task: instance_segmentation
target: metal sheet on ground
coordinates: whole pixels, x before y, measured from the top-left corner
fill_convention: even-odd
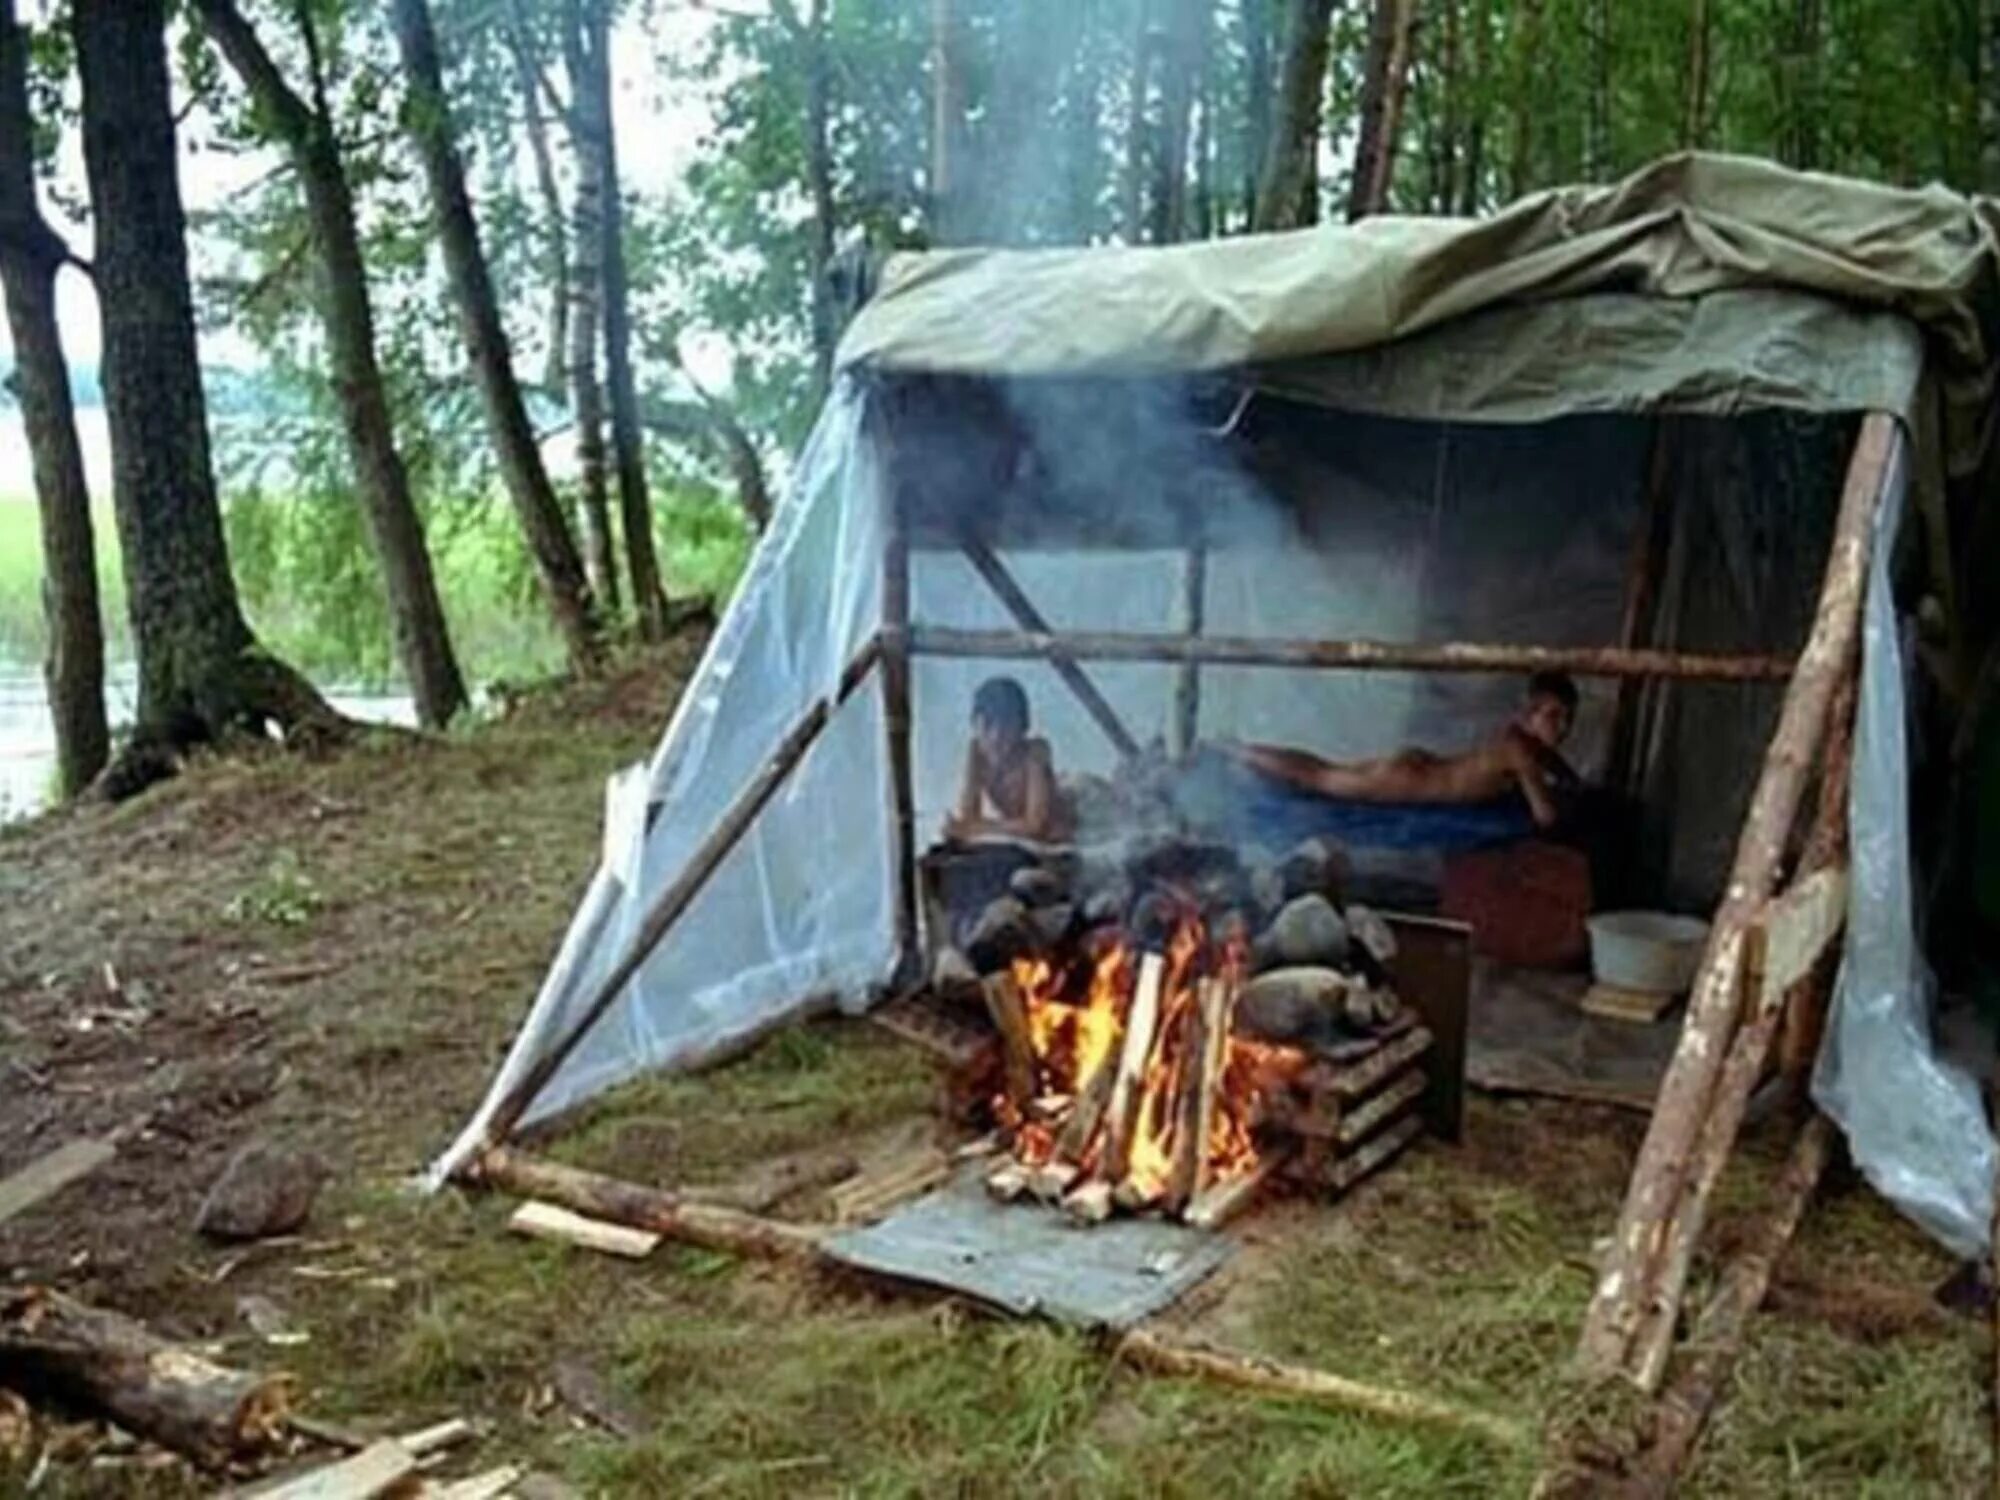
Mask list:
[[[1037,1315],[1080,1327],[1124,1329],[1165,1308],[1224,1263],[1235,1248],[1228,1237],[1157,1219],[1125,1217],[1086,1227],[1046,1204],[997,1202],[984,1191],[982,1167],[974,1167],[878,1223],[833,1237],[824,1247],[833,1257],[857,1268],[961,1292],[1020,1316]]]

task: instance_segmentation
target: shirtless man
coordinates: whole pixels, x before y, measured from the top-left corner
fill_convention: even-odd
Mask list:
[[[974,695],[971,732],[956,806],[943,825],[946,838],[961,840],[993,835],[1047,843],[1064,841],[1072,832],[1069,806],[1058,785],[1048,741],[1029,735],[1029,704],[1023,688],[1011,677],[996,677],[983,682]]]
[[[1522,709],[1493,739],[1467,752],[1449,757],[1411,747],[1385,758],[1353,762],[1331,762],[1302,751],[1263,745],[1242,746],[1236,753],[1242,762],[1265,774],[1330,797],[1367,802],[1428,803],[1473,803],[1489,801],[1517,788],[1527,802],[1538,827],[1551,827],[1560,816],[1551,790],[1576,783],[1576,775],[1557,752],[1573,726],[1578,697],[1574,683],[1564,673],[1542,672],[1530,679]]]

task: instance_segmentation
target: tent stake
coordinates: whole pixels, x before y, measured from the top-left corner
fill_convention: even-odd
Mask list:
[[[1850,462],[1813,626],[1787,693],[1741,833],[1730,876],[1693,989],[1677,1049],[1660,1087],[1610,1249],[1579,1340],[1578,1361],[1586,1375],[1635,1372],[1633,1341],[1644,1316],[1672,1323],[1678,1311],[1678,1290],[1659,1295],[1676,1216],[1685,1216],[1680,1234],[1699,1233],[1701,1203],[1687,1201],[1698,1142],[1713,1107],[1739,1019],[1748,935],[1773,887],[1837,686],[1857,637],[1874,521],[1901,433],[1894,418],[1877,412],[1865,418]]]
[[[909,632],[913,654],[956,658],[1044,660],[1056,665],[1087,660],[1350,670],[1524,674],[1554,669],[1581,676],[1624,677],[1631,676],[1724,681],[1781,681],[1791,676],[1797,663],[1789,656],[1769,654],[1710,654],[1613,647],[1560,647],[1482,643],[1425,644],[1361,640],[1323,640],[1127,632],[1071,632],[974,630],[918,625]]]
[[[960,538],[961,550],[1023,629],[1056,643],[1045,657],[1121,755],[1126,760],[1138,756],[1141,748],[1091,678],[1060,643],[1071,638],[1055,632],[999,558],[984,542],[968,534]],[[918,638],[928,632],[920,631],[914,633]]]
[[[884,656],[881,634],[871,637],[846,666],[833,693],[814,702],[767,759],[763,768],[726,809],[679,874],[657,897],[624,954],[597,988],[575,1023],[533,1066],[495,1110],[486,1135],[491,1145],[503,1140],[557,1070],[615,1002],[655,948],[683,914],[826,727],[834,712],[863,684]]]

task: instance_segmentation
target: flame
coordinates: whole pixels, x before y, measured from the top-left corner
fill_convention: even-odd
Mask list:
[[[1141,1202],[1160,1199],[1170,1184],[1184,1129],[1182,1100],[1202,1065],[1190,1048],[1202,979],[1218,977],[1233,988],[1248,970],[1248,944],[1240,927],[1211,940],[1192,902],[1186,902],[1166,944],[1164,977],[1153,1040],[1144,1064],[1123,1182]],[[1118,1067],[1139,972],[1138,953],[1123,934],[1094,953],[1080,952],[1060,963],[1041,958],[1016,960],[1011,971],[1023,997],[1039,1073],[1049,1091],[1080,1101],[1103,1069]],[[1259,1099],[1305,1064],[1296,1049],[1251,1041],[1231,1033],[1205,1148],[1205,1176],[1211,1182],[1252,1170],[1260,1158],[1254,1130]],[[1059,1147],[1061,1130],[1021,1118],[1005,1101],[996,1101],[996,1116],[1013,1137],[1014,1154],[1027,1165],[1050,1161]],[[1079,1166],[1094,1171],[1102,1160],[1106,1133],[1101,1124],[1080,1155]]]

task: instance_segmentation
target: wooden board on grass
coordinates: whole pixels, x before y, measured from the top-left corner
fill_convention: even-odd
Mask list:
[[[86,1137],[71,1141],[37,1159],[0,1182],[0,1224],[5,1222],[107,1162],[116,1154],[116,1147],[108,1140]]]
[[[648,1257],[662,1240],[659,1234],[587,1217],[553,1204],[531,1200],[523,1203],[509,1220],[509,1228],[515,1232],[627,1258],[640,1259]]]

